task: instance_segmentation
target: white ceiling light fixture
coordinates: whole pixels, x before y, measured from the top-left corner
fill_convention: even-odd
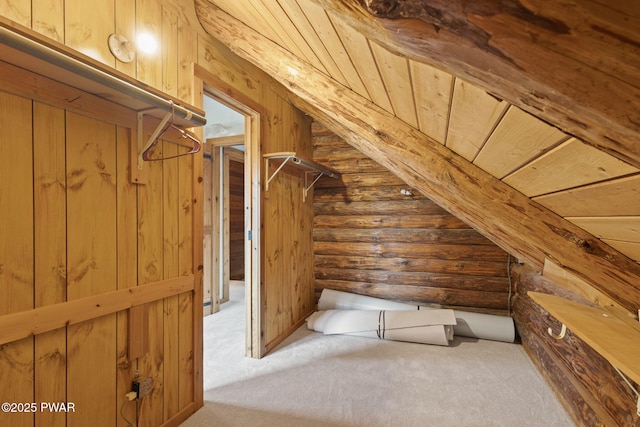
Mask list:
[[[158,42],[154,36],[147,32],[140,32],[136,37],[136,46],[139,51],[143,53],[151,55],[156,53],[158,49]]]
[[[108,38],[108,46],[111,52],[115,58],[122,62],[127,63],[131,62],[135,56],[135,49],[131,42],[125,37],[117,34],[111,34]]]

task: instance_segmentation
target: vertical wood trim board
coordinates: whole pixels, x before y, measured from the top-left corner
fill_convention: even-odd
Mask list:
[[[67,280],[67,299],[71,300],[116,290],[116,155],[115,126],[73,113],[66,113],[67,149],[67,254],[68,259]],[[116,387],[116,372],[113,358],[116,352],[115,315],[108,315],[67,327],[67,399],[79,406],[78,410],[68,420],[68,425],[90,425],[96,417],[115,424],[116,416],[111,409],[117,404],[113,391]],[[87,393],[82,385],[87,377],[93,377],[95,382],[91,393]]]
[[[0,316],[33,308],[34,294],[34,232],[33,227],[34,205],[32,196],[33,185],[32,104],[29,100],[5,93],[0,91],[0,126],[3,130],[5,138],[1,144],[0,167],[0,230],[1,241],[11,243],[0,245]],[[7,345],[0,346],[0,383],[11,386],[2,388],[2,402],[30,402],[34,400],[33,379],[34,371],[34,338],[27,338]],[[1,412],[0,417],[0,424],[7,425],[26,426],[33,424],[33,414],[24,413],[18,414]]]
[[[35,242],[39,242],[34,251],[35,265],[35,308],[41,307],[66,301],[66,215],[65,192],[66,188],[65,165],[65,140],[64,111],[44,104],[33,102],[33,138],[39,149],[33,151],[34,170],[41,172],[34,179],[34,211],[42,213],[34,216],[34,224]],[[66,401],[66,382],[59,380],[64,377],[66,369],[66,329],[60,328],[35,337],[35,367],[34,376],[41,379],[35,386],[35,401]],[[35,414],[36,423],[54,426],[63,426],[66,421],[66,414],[40,411]]]
[[[181,321],[180,349],[181,370],[180,387],[180,406],[184,411],[192,401],[196,409],[203,405],[203,311],[202,307],[203,295],[203,237],[204,215],[204,174],[203,155],[202,151],[194,156],[186,156],[181,158],[181,205],[182,210],[181,223],[184,228],[184,233],[181,248],[181,266],[186,269],[190,269],[195,278],[195,285],[193,294],[186,294],[180,302]],[[204,84],[201,78],[197,77],[192,63],[190,73],[193,83],[193,90],[192,97],[189,101],[198,107],[202,107],[204,92]],[[194,133],[202,140],[204,136],[202,128],[197,128]]]

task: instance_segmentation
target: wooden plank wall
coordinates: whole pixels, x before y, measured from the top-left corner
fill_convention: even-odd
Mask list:
[[[194,273],[194,239],[200,238],[193,225],[198,194],[194,186],[194,159],[184,158],[149,164],[149,184],[139,187],[129,184],[130,139],[135,137],[135,112],[130,111],[128,123],[118,123],[120,110],[103,120],[94,112],[68,111],[60,107],[60,101],[34,100],[1,91],[0,130],[9,137],[0,144],[2,163],[0,240],[7,243],[0,250],[0,320],[12,313],[44,307]],[[70,425],[123,426],[135,424],[138,413],[141,426],[175,425],[197,408],[195,384],[200,371],[194,336],[192,291],[158,300],[149,304],[149,351],[138,358],[128,357],[128,309],[0,346],[0,375],[2,386],[0,400],[10,402],[73,402],[75,412],[0,413],[0,425]],[[121,1],[84,2],[71,0],[59,5],[27,0],[0,3],[0,14],[93,57],[174,96],[193,102],[193,73],[191,64],[195,61],[197,35],[180,17],[179,7],[171,2]],[[105,47],[108,34],[119,31],[131,38],[135,27],[153,30],[162,40],[162,51],[155,57],[140,56],[132,64],[117,63]],[[154,390],[137,405],[124,399],[136,371],[153,378]],[[172,154],[177,148],[170,143],[158,149]],[[26,83],[31,80],[15,74],[10,77]],[[38,90],[40,97],[50,92]]]
[[[14,143],[7,147],[3,144],[0,173],[1,182],[0,186],[0,232],[4,243],[0,248],[0,256],[2,268],[0,276],[0,291],[2,295],[0,306],[0,314],[3,315],[33,308],[34,295],[37,291],[33,285],[35,264],[34,255],[34,199],[23,194],[31,194],[33,190],[33,176],[32,169],[33,147],[31,140],[32,106],[28,100],[0,92],[0,121],[3,131],[8,131],[7,138]],[[0,347],[0,378],[3,383],[12,387],[3,387],[2,402],[32,402],[35,398],[32,378],[34,374],[35,365],[34,340],[29,338]],[[33,419],[34,414],[10,414],[2,413],[0,421],[4,420],[3,424],[30,425]],[[50,341],[49,348],[56,348],[59,342],[56,335],[49,335],[45,337]],[[53,261],[55,266],[64,272],[67,266],[57,263],[57,257]],[[13,176],[7,173],[15,168],[19,173]],[[66,345],[60,355],[66,355]],[[53,229],[60,231],[54,222]],[[50,208],[56,210],[58,206],[54,205]],[[54,175],[56,167],[54,163],[53,168]],[[55,290],[51,296],[55,298]],[[66,230],[62,230],[63,237]]]
[[[2,164],[0,191],[2,208],[0,238],[5,244],[0,252],[0,297],[3,303],[0,313],[0,322],[9,314],[105,294],[134,286],[192,274],[193,158],[183,158],[149,163],[149,184],[135,187],[129,180],[131,129],[6,92],[0,92],[0,127],[11,135],[0,147]],[[128,357],[128,310],[103,315],[14,342],[7,342],[0,347],[0,369],[3,385],[0,398],[3,402],[73,402],[74,412],[0,413],[0,424],[16,426],[27,425],[123,425],[136,418],[136,403],[124,400],[136,370],[153,380],[153,392],[140,402],[139,410],[145,412],[140,425],[162,425],[193,403],[193,312],[190,295],[176,295],[149,302],[149,349],[138,357]],[[176,153],[176,145],[164,142],[164,152]]]
[[[323,178],[317,183],[314,192],[314,242],[316,297],[326,288],[427,305],[437,305],[475,311],[505,314],[508,308],[509,283],[507,271],[508,254],[428,199],[410,188],[390,172],[352,147],[316,121],[313,125],[314,160],[341,173],[341,180]]]
[[[560,331],[561,324],[551,316],[527,295],[528,290],[556,295],[588,305],[593,302],[584,297],[570,291],[526,266],[519,265],[513,267],[513,276],[515,285],[515,296],[513,300],[514,318],[524,346],[531,358],[555,391],[557,396],[578,426],[640,426],[640,418],[636,413],[636,403],[638,398],[615,370],[609,362],[569,330],[563,340],[558,340],[551,337],[546,331],[550,326],[555,333]]]
[[[263,208],[263,218],[265,222],[263,233],[264,262],[263,275],[266,299],[265,328],[267,349],[272,348],[302,323],[305,317],[313,311],[313,292],[314,286],[312,236],[313,206],[309,199],[303,203],[304,178],[298,176],[280,172],[271,182],[268,192],[264,191]],[[292,108],[290,104],[273,91],[266,117],[268,125],[269,143],[264,146],[264,153],[273,152],[294,151],[304,158],[312,158],[311,119],[298,110]]]

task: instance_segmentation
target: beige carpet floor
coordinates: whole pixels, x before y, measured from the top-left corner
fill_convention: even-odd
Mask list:
[[[367,338],[340,336],[325,336],[302,327],[271,353],[260,360],[244,358],[244,306],[243,287],[231,287],[231,300],[223,305],[220,312],[205,318],[204,367],[205,406],[181,425],[185,427],[218,426],[293,426],[297,427],[334,426],[390,426],[405,427],[418,426],[459,427],[520,426],[568,427],[575,426],[520,345],[457,337],[450,347],[384,341]]]

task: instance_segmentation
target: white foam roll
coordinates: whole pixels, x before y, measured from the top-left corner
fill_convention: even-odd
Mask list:
[[[454,310],[457,322],[453,329],[455,335],[460,336],[506,342],[515,342],[515,325],[511,317],[469,312]],[[396,302],[373,297],[365,296],[346,292],[324,289],[321,294],[318,304],[318,310],[344,309],[381,310],[431,310],[430,308]]]
[[[350,309],[365,310],[417,310],[418,306],[400,303],[373,297],[366,296],[345,292],[328,289],[323,289],[318,302],[318,311],[324,311],[334,309],[346,310]]]
[[[455,316],[452,310],[397,311],[381,310],[330,310],[315,313],[307,319],[307,327],[325,335],[336,334],[352,335],[389,340],[441,345],[447,346],[453,337],[453,326],[456,322]]]
[[[515,326],[512,317],[492,315],[481,313],[467,312],[454,310],[457,321],[454,331],[455,335],[483,339],[513,343],[515,340]]]
[[[382,339],[392,341],[410,342],[414,343],[447,346],[453,338],[453,327],[448,325],[434,325],[430,326],[415,327],[407,329],[399,329],[387,330],[383,336],[379,336],[375,331],[367,331],[347,333],[345,335],[357,336]]]

